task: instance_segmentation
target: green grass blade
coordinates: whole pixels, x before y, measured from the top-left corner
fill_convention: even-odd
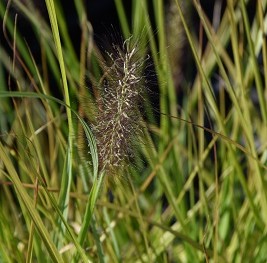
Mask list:
[[[71,106],[70,101],[68,86],[65,67],[63,56],[62,48],[60,38],[58,27],[57,16],[53,0],[46,0],[46,3],[50,20],[51,25],[54,39],[57,51],[57,54],[60,67],[63,84],[64,94],[67,107],[66,109],[67,113],[69,131],[68,140],[68,149],[67,160],[66,173],[63,174],[62,181],[62,194],[60,195],[61,199],[59,202],[62,206],[63,210],[63,215],[67,218],[68,213],[69,195],[72,178],[72,164],[73,144],[74,128],[73,130],[72,116],[71,111],[69,107]]]
[[[61,256],[53,243],[49,234],[41,219],[40,215],[37,212],[34,207],[34,204],[24,188],[14,167],[2,143],[0,143],[0,148],[1,158],[8,172],[15,187],[19,197],[25,206],[33,221],[48,251],[53,262],[61,262],[63,263],[63,260]]]

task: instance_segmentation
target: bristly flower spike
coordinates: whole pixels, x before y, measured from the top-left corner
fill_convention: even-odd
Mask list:
[[[132,43],[132,39],[130,38],[123,43],[122,47],[114,44],[111,52],[107,52],[108,56],[108,60],[103,68],[105,73],[103,77],[101,94],[98,102],[99,110],[94,129],[98,148],[100,169],[109,174],[116,172],[122,169],[132,155],[132,142],[135,138],[139,129],[140,116],[139,107],[142,97],[145,81],[142,73],[147,59],[139,54],[137,43]]]

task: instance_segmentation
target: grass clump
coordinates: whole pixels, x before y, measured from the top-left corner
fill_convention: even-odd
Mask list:
[[[62,3],[58,1],[45,1],[48,17],[36,10],[34,1],[14,1],[6,3],[0,1],[0,13],[3,23],[3,39],[0,44],[0,210],[0,262],[255,262],[265,262],[267,253],[266,239],[267,213],[266,177],[267,159],[267,96],[266,1],[215,1],[210,16],[204,4],[196,0],[183,5],[178,1],[132,1],[130,21],[122,1],[114,0],[124,41],[111,43],[111,50],[101,53],[93,37],[93,29],[81,1],[73,1],[81,32],[79,51],[75,51],[76,42],[70,37]],[[21,18],[27,21],[39,52],[24,40]],[[105,178],[117,182],[109,185]],[[176,42],[170,36],[177,36]]]

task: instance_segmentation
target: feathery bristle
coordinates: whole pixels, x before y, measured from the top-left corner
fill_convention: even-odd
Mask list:
[[[105,80],[99,104],[99,111],[97,119],[97,123],[94,128],[97,142],[99,157],[100,169],[104,169],[108,173],[121,169],[129,158],[132,156],[131,142],[138,129],[139,113],[138,106],[142,97],[142,92],[144,83],[144,79],[142,73],[146,59],[140,56],[138,52],[137,44],[132,45],[130,38],[123,43],[122,49],[117,45],[113,45],[113,50],[108,55],[110,61],[109,65],[105,65]]]

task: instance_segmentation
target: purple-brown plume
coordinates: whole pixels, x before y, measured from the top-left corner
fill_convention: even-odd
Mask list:
[[[104,70],[105,72],[99,104],[99,111],[94,128],[97,143],[99,159],[100,169],[106,171],[106,173],[113,173],[118,170],[122,169],[132,155],[132,141],[135,139],[136,133],[139,129],[139,125],[140,117],[139,108],[145,81],[142,74],[146,58],[140,56],[137,43],[133,44],[131,39],[127,39],[122,46],[116,45],[112,45],[112,52],[107,52],[109,61],[106,64]]]

